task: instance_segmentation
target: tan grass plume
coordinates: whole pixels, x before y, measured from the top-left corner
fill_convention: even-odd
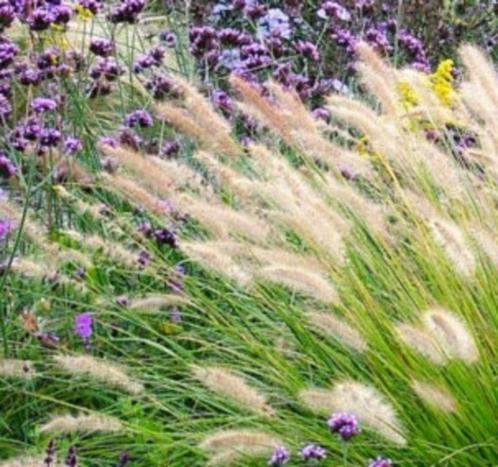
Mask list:
[[[423,321],[426,328],[434,337],[443,351],[451,358],[460,359],[467,363],[471,364],[477,362],[479,358],[479,352],[475,340],[463,321],[453,313],[447,310],[435,308],[425,312],[423,316]]]
[[[81,414],[76,416],[70,414],[53,416],[49,421],[38,428],[41,433],[61,433],[90,432],[115,432],[120,431],[124,428],[120,421],[113,417],[106,416],[101,414],[97,415],[85,415]]]
[[[320,312],[310,311],[305,315],[311,327],[316,328],[327,335],[356,350],[359,352],[364,352],[367,348],[367,344],[359,332],[342,318],[339,318],[328,312]]]
[[[72,356],[70,355],[56,355],[53,360],[62,368],[66,371],[75,375],[82,375],[94,379],[110,386],[120,388],[134,395],[142,393],[144,388],[140,382],[136,381],[129,377],[125,369],[121,366],[107,360],[100,359],[87,355]]]
[[[235,449],[259,449],[263,448],[272,450],[275,446],[283,444],[277,437],[265,432],[248,429],[240,430],[224,430],[218,431],[207,436],[199,445],[201,449],[211,452],[220,452]]]
[[[447,362],[447,358],[435,339],[432,334],[423,329],[421,329],[409,324],[400,324],[395,328],[399,337],[405,344],[424,356],[434,363],[440,365],[441,365]]]
[[[263,416],[273,416],[275,413],[274,409],[267,403],[266,397],[253,387],[249,386],[243,378],[233,373],[226,369],[218,367],[204,367],[194,366],[192,369],[194,376],[212,391],[229,399],[244,408]]]
[[[457,407],[457,403],[453,396],[445,389],[442,388],[435,385],[417,380],[413,380],[411,384],[412,389],[421,400],[435,409],[450,413],[455,412]]]
[[[37,375],[30,361],[15,359],[0,359],[0,377],[8,377],[24,379],[28,380],[32,378]]]
[[[353,381],[345,381],[336,384],[331,390],[314,388],[301,391],[299,395],[300,400],[312,410],[318,412],[328,414],[335,412],[346,412],[354,415],[362,425],[376,432],[385,438],[398,445],[405,445],[406,441],[403,428],[394,408],[381,393],[371,386]]]

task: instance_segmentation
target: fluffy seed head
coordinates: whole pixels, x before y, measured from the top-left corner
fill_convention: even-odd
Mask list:
[[[213,391],[231,400],[241,406],[260,415],[267,416],[272,416],[275,412],[267,403],[265,396],[247,384],[244,379],[236,375],[225,369],[217,367],[200,367],[197,366],[193,367],[193,375],[206,386]]]
[[[453,396],[446,390],[432,384],[423,382],[415,379],[411,384],[412,388],[419,398],[432,407],[441,411],[450,413],[456,411],[457,403]]]
[[[364,384],[352,381],[347,381],[336,384],[332,390],[314,388],[301,391],[298,398],[313,411],[324,413],[345,412],[354,415],[362,425],[378,433],[395,444],[406,445],[406,440],[403,434],[403,428],[393,407],[375,388]]]
[[[75,416],[68,414],[67,415],[55,416],[39,428],[40,433],[49,433],[53,432],[60,433],[91,432],[116,432],[122,430],[123,426],[121,422],[115,418],[103,415],[84,415],[82,414]]]
[[[479,352],[473,337],[460,318],[453,313],[443,309],[430,309],[424,314],[423,319],[424,324],[427,330],[431,332],[443,351],[451,358],[460,359],[469,364],[474,363],[479,359]]]
[[[447,362],[447,358],[440,348],[438,344],[430,333],[424,330],[408,324],[401,324],[396,327],[397,334],[404,343],[436,364],[441,365]]]
[[[13,359],[0,359],[0,377],[8,377],[24,379],[28,380],[34,377],[36,373],[32,366],[32,363],[28,361]]]
[[[56,355],[53,360],[66,371],[76,375],[82,375],[99,381],[110,386],[120,388],[132,394],[138,394],[143,392],[144,388],[142,384],[131,379],[123,368],[109,361],[95,358],[89,355],[72,356],[68,355]]]
[[[367,348],[366,342],[356,329],[355,329],[344,320],[336,317],[330,313],[322,312],[309,312],[305,314],[311,326],[316,327],[321,331],[345,344],[350,347],[360,352],[364,352]]]
[[[232,449],[236,450],[240,448],[245,449],[268,449],[269,453],[275,447],[282,444],[279,439],[267,433],[253,430],[222,430],[209,435],[201,442],[200,447],[206,451],[215,452],[225,451]]]

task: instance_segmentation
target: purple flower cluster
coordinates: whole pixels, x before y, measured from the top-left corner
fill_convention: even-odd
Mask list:
[[[373,459],[369,461],[368,467],[391,467],[393,464],[391,460],[386,458],[378,457],[375,459]]]
[[[147,238],[153,239],[159,245],[167,245],[173,248],[177,248],[178,245],[177,240],[175,233],[171,230],[167,228],[153,228],[150,223],[144,222],[138,226],[138,231],[141,233]]]
[[[9,178],[13,177],[16,173],[17,171],[16,167],[12,161],[8,158],[6,154],[0,151],[0,176],[4,177],[5,178]]]
[[[4,240],[14,231],[16,226],[15,222],[10,219],[4,218],[5,219],[0,218],[0,241]]]
[[[332,433],[336,433],[340,436],[342,440],[346,441],[353,437],[359,433],[359,428],[358,423],[355,416],[347,413],[335,413],[328,419],[327,424]]]
[[[86,342],[88,341],[91,336],[93,332],[93,317],[91,312],[87,312],[76,315],[75,319],[75,323],[74,332]]]
[[[151,127],[153,124],[153,119],[149,112],[142,110],[136,110],[125,116],[124,122],[125,125],[130,128],[138,127],[145,128]]]
[[[271,467],[278,467],[287,464],[290,458],[290,454],[289,452],[285,447],[281,446],[277,446],[274,450],[270,459],[267,465]]]
[[[111,8],[108,18],[112,23],[127,23],[132,24],[136,23],[140,14],[145,6],[145,0],[121,0],[121,2]]]
[[[304,461],[312,460],[324,460],[327,454],[325,449],[315,444],[308,444],[300,450],[300,455]]]

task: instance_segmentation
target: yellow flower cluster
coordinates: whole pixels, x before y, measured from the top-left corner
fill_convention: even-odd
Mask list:
[[[91,10],[88,9],[79,4],[76,4],[74,8],[77,15],[78,19],[82,21],[86,21],[90,20],[94,16]]]
[[[401,103],[406,107],[411,107],[415,106],[418,102],[417,96],[413,89],[408,82],[404,81],[397,81],[396,85],[399,96],[400,94]]]
[[[444,106],[451,106],[455,97],[455,91],[453,87],[453,79],[452,72],[454,64],[450,58],[441,62],[434,73],[429,76],[432,89]]]

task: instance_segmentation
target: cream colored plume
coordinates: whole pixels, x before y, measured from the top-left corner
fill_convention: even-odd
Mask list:
[[[140,298],[136,298],[132,300],[128,306],[129,309],[150,312],[155,312],[160,310],[161,308],[178,305],[187,304],[189,301],[187,297],[179,294],[152,294]]]
[[[232,279],[239,284],[243,286],[248,285],[252,277],[250,272],[246,269],[241,268],[226,251],[215,242],[182,242],[179,248],[183,251],[195,261],[199,263],[208,270],[213,270]]]
[[[339,299],[337,291],[328,279],[319,273],[312,270],[298,269],[284,265],[279,265],[278,263],[273,265],[264,267],[258,270],[256,274],[260,277],[273,282],[284,286],[294,291],[303,293],[319,301],[326,303],[338,303]]]
[[[467,363],[471,364],[477,362],[479,358],[479,352],[475,340],[463,321],[452,312],[438,308],[434,308],[425,312],[423,316],[423,321],[426,328],[432,334],[442,350],[451,358],[460,359]]]
[[[47,464],[44,462],[45,456],[31,457],[24,456],[20,456],[15,458],[7,459],[3,461],[0,461],[0,467],[46,467]]]
[[[103,415],[84,415],[82,414],[75,416],[67,414],[65,415],[55,416],[39,428],[40,433],[61,433],[90,432],[116,432],[122,430],[123,426],[121,422],[115,418]]]
[[[360,352],[364,352],[367,348],[367,344],[358,331],[343,319],[339,318],[328,312],[316,312],[312,311],[306,313],[306,317],[311,327],[319,330],[323,333]]]
[[[229,450],[245,449],[267,449],[272,450],[274,447],[282,444],[278,438],[268,433],[250,429],[245,430],[221,430],[207,436],[200,444],[200,448],[207,451],[217,453]]]
[[[74,356],[68,355],[56,355],[53,360],[62,368],[66,371],[75,375],[81,375],[94,379],[110,386],[120,388],[134,395],[142,393],[144,388],[140,382],[136,381],[129,377],[125,369],[119,365],[104,359],[100,359],[87,355]]]
[[[469,246],[464,234],[461,230],[454,222],[440,218],[433,217],[427,221],[435,241],[443,250],[448,258],[452,263],[458,273],[467,278],[470,278],[475,274],[476,260]]]
[[[457,403],[454,398],[447,390],[429,383],[423,382],[415,379],[411,384],[413,390],[420,399],[435,409],[450,413],[456,411]]]
[[[380,392],[373,387],[355,381],[345,381],[335,384],[332,390],[315,388],[301,391],[299,395],[300,400],[312,410],[320,413],[329,414],[336,412],[345,412],[354,415],[362,425],[396,444],[405,445],[406,441],[403,428],[393,407]]]
[[[405,344],[421,354],[436,364],[441,365],[447,362],[447,357],[438,344],[433,335],[424,329],[420,329],[412,325],[406,324],[399,324],[396,328],[399,337]]]
[[[0,359],[0,377],[10,377],[24,379],[28,380],[37,375],[30,361],[14,359]]]
[[[263,416],[273,416],[275,413],[274,409],[267,403],[266,397],[253,387],[249,386],[243,378],[223,368],[217,367],[194,366],[192,370],[195,377],[211,390],[216,393],[229,399],[248,410]]]

